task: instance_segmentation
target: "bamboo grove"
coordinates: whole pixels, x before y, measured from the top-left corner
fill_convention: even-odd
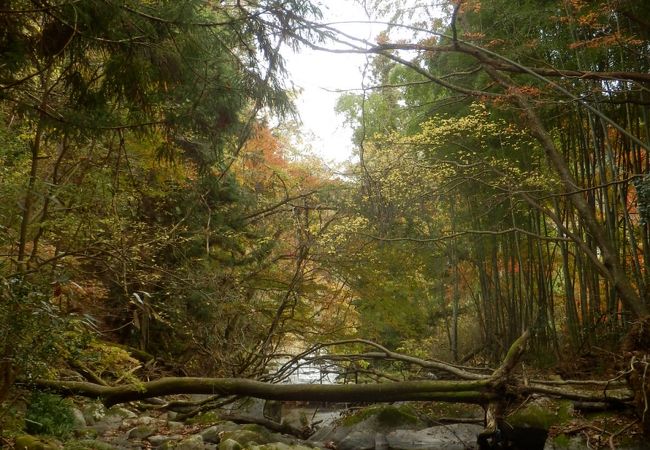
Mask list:
[[[364,51],[375,55],[363,94],[345,94],[339,102],[339,109],[355,127],[361,163],[356,169],[362,220],[357,228],[377,254],[411,260],[421,275],[402,296],[429,300],[413,308],[431,319],[425,326],[445,327],[451,353],[458,359],[459,316],[480,324],[481,336],[473,338],[493,357],[499,356],[523,329],[536,328],[536,349],[561,361],[567,348],[578,353],[599,345],[616,347],[631,323],[647,312],[648,252],[647,196],[648,148],[648,7],[637,2],[585,2],[579,1],[533,2],[465,1],[447,5],[451,26],[437,31],[414,19],[406,29],[419,37],[412,40],[391,38],[390,31],[373,42],[348,42],[350,52]],[[480,345],[464,345],[465,354],[472,354]]]

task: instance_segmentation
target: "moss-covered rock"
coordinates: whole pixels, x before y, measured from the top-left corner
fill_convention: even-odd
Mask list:
[[[178,441],[182,439],[182,435],[161,435],[157,434],[159,435],[154,435],[147,438],[147,440],[152,447],[157,448],[161,447],[168,442]]]
[[[270,431],[266,428],[260,425],[256,424],[245,424],[240,427],[242,430],[251,431],[257,433],[262,436],[268,441],[270,437]]]
[[[176,450],[205,450],[205,445],[200,435],[195,435],[184,439],[178,442],[173,448]]]
[[[91,425],[101,420],[106,414],[106,409],[104,405],[98,401],[86,403],[82,409],[86,424]]]
[[[547,398],[543,398],[526,405],[522,408],[506,418],[507,423],[511,426],[517,428],[532,428],[548,430],[550,427],[567,422],[573,417],[573,407],[571,402],[566,400],[560,401],[555,401]]]
[[[242,447],[238,442],[231,439],[225,439],[219,443],[218,450],[240,450],[243,448]]]
[[[204,430],[201,434],[204,441],[210,443],[218,443],[222,441],[221,436],[223,432],[236,430],[240,427],[233,422],[227,421],[222,421]]]
[[[551,427],[558,426],[569,422],[573,417],[573,406],[571,402],[566,400],[558,401],[547,398],[541,398],[527,404],[523,407],[503,420],[500,424],[503,440],[516,448],[524,448],[534,450],[544,448]]]
[[[116,415],[123,418],[124,419],[132,419],[138,416],[137,415],[137,414],[130,410],[126,408],[116,405],[108,409],[106,412],[107,415]]]
[[[372,418],[380,428],[393,428],[407,426],[413,426],[417,425],[421,422],[414,408],[409,405],[401,405],[399,406],[390,405],[386,406],[377,406],[364,409],[346,417],[341,420],[340,425],[347,427],[351,427]]]
[[[138,440],[144,439],[155,434],[156,431],[155,428],[149,425],[140,425],[128,431],[127,436],[128,434],[128,439],[140,439]]]
[[[22,435],[15,438],[14,448],[17,450],[59,450],[63,448],[63,445],[58,441],[54,439],[44,438],[28,435]]]
[[[208,425],[216,423],[222,420],[217,412],[213,411],[209,411],[197,415],[185,421],[186,424],[191,425]]]
[[[268,443],[268,435],[249,430],[240,429],[238,430],[228,431],[224,431],[220,436],[222,441],[229,439],[238,442],[241,446],[258,445]]]
[[[310,441],[318,445],[329,442],[336,442],[340,449],[374,448],[377,433],[384,434],[397,429],[410,430],[427,427],[427,423],[419,418],[417,411],[409,403],[399,405],[383,405],[366,408],[344,418],[340,420],[335,427],[325,427],[310,437]]]

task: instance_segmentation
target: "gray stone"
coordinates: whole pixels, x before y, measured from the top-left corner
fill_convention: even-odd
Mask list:
[[[266,419],[279,423],[282,421],[282,402],[274,400],[265,400],[263,408],[263,414]]]
[[[253,398],[245,398],[240,401],[234,403],[224,409],[228,413],[234,414],[255,419],[264,419],[274,421],[280,423],[282,419],[282,403],[274,400],[265,400]]]
[[[136,419],[135,422],[136,425],[150,425],[156,422],[156,419],[153,418],[148,416],[141,416]]]
[[[90,425],[90,428],[96,431],[100,434],[112,429],[119,429],[122,424],[123,419],[121,417],[114,415],[109,415],[104,417],[97,421],[92,422],[92,425]]]
[[[227,414],[232,414],[244,417],[259,419],[264,419],[265,417],[264,412],[265,400],[247,397],[240,400],[229,405],[224,408]]]
[[[334,426],[327,425],[321,427],[314,432],[308,439],[308,441],[313,442],[325,442],[331,440],[331,436],[335,434],[334,432],[335,428]]]
[[[282,411],[282,423],[287,424],[299,429],[308,426],[312,426],[316,424],[321,428],[332,425],[336,420],[340,419],[340,410],[336,409],[332,409],[311,407],[289,407],[285,405]]]
[[[200,435],[194,435],[180,441],[173,447],[176,450],[205,450],[205,445]]]
[[[180,440],[182,437],[179,435],[152,435],[147,438],[147,439],[152,446],[157,447],[161,446],[167,442],[176,440]]]
[[[151,436],[155,433],[155,429],[148,425],[140,425],[128,431],[127,435],[129,439],[144,439]]]
[[[243,448],[242,447],[238,442],[231,439],[225,439],[219,444],[218,449],[219,450],[240,450]]]
[[[346,435],[343,439],[339,441],[336,447],[340,450],[373,450],[375,447],[375,439],[376,431],[364,430],[362,431],[353,431]]]
[[[118,406],[114,406],[110,408],[109,408],[107,412],[105,413],[108,415],[116,415],[121,417],[124,419],[132,419],[137,417],[137,414],[130,410],[126,408]]]
[[[477,436],[483,429],[481,425],[467,424],[449,424],[451,425],[437,426],[419,430],[396,430],[387,434],[386,438],[390,448],[398,448],[404,450],[459,450],[474,449],[478,448],[477,441]]]
[[[73,419],[73,423],[74,429],[81,429],[86,427],[86,420],[84,415],[82,411],[76,408],[72,408]]]
[[[332,442],[344,445],[346,449],[361,448],[374,448],[376,433],[387,433],[394,430],[420,429],[426,427],[425,423],[417,417],[416,412],[406,405],[396,406],[376,406],[359,411],[356,415],[342,419],[342,423],[334,427],[324,427],[309,438],[309,442],[327,443]]]
[[[389,448],[388,442],[385,434],[383,433],[376,433],[375,438],[375,445],[374,449],[377,450],[388,450]]]
[[[98,402],[93,402],[85,405],[82,410],[87,425],[92,425],[104,418],[106,414],[106,409],[102,403]]]
[[[267,437],[262,434],[255,431],[240,429],[236,430],[230,431],[225,431],[220,435],[223,440],[231,439],[237,442],[243,446],[258,445],[263,444],[268,442]]]
[[[220,434],[224,432],[237,430],[239,428],[237,424],[228,421],[224,421],[208,428],[204,430],[201,434],[202,437],[205,442],[214,443],[219,443],[221,440]]]
[[[268,433],[266,442],[275,443],[281,443],[289,445],[300,445],[305,444],[305,441],[301,440],[294,436],[277,433],[271,433]]]
[[[168,421],[167,423],[167,427],[172,431],[177,431],[181,429],[185,426],[182,422]]]

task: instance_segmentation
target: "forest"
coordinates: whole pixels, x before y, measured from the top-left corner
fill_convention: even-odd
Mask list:
[[[0,447],[27,449],[177,448],[181,449],[426,448],[643,448],[650,431],[648,366],[650,359],[650,2],[634,0],[438,0],[434,1],[356,0],[383,31],[371,38],[353,35],[323,18],[325,0],[0,0]],[[354,156],[335,168],[310,151],[309,136],[302,133],[285,54],[306,50],[366,57],[362,86],[338,94],[336,113],[353,131]],[[371,447],[339,440],[306,441],[319,424],[270,420],[265,409],[275,401],[285,410],[323,402],[346,405],[342,420],[361,420],[380,403],[435,423],[455,407],[457,421],[478,407],[478,432],[462,447],[394,445],[388,430],[373,430]],[[237,420],[303,439],[273,447],[273,440],[244,442],[223,437],[152,442],[149,435],[117,445],[102,438],[102,430],[73,429],[73,412],[95,407],[157,417],[201,418],[248,398],[266,399],[264,418]],[[286,382],[302,366],[317,367],[337,380],[307,385]],[[517,414],[544,409],[543,425],[514,425]],[[543,429],[541,444],[520,441],[515,432]]]

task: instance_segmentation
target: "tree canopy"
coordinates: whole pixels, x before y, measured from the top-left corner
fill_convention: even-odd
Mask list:
[[[423,360],[439,358],[455,362],[501,362],[524,331],[530,329],[530,363],[576,374],[598,348],[617,353],[625,336],[648,314],[650,281],[650,186],[649,169],[650,5],[639,1],[529,0],[460,0],[405,6],[393,1],[365,2],[367,10],[391,18],[371,41],[324,23],[317,3],[304,0],[221,1],[177,0],[0,0],[0,265],[0,401],[6,399],[18,379],[52,383],[68,366],[94,385],[79,388],[100,396],[126,380],[132,393],[140,381],[172,375],[278,380],[269,373],[281,357],[332,341],[358,345],[371,338],[386,356],[399,349]],[[341,119],[354,129],[355,155],[337,174],[307,151],[296,117],[282,54],[284,48],[368,55],[363,87],[340,95],[337,106]],[[326,346],[338,369],[375,380],[413,377],[408,361],[341,355],[343,346]],[[627,340],[626,352],[650,351],[642,336]],[[477,402],[494,400],[481,392]]]

